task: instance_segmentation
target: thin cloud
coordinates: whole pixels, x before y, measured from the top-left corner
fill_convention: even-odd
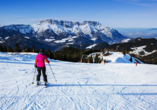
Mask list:
[[[11,18],[7,17],[0,17],[0,20],[9,20]]]
[[[152,5],[150,4],[138,3],[130,3],[132,4],[145,7],[150,7]]]
[[[157,1],[157,0],[126,0],[128,1],[124,0],[114,0],[118,2],[122,2],[135,5],[146,7],[149,7],[153,5],[152,3],[142,3],[145,1],[149,2],[153,1]]]

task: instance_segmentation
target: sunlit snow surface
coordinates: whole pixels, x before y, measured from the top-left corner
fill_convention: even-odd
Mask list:
[[[125,39],[121,42],[124,42],[122,43],[129,42],[130,38],[129,39]]]
[[[156,50],[151,51],[153,52],[148,52],[143,48],[146,48],[146,45],[145,45],[143,46],[142,46],[131,48],[133,51],[130,51],[130,54],[135,54],[139,55],[141,51],[142,53],[142,51],[146,54],[140,56],[146,56],[151,54],[157,52]],[[140,40],[140,39],[139,38],[139,40]]]
[[[91,45],[87,47],[86,48],[86,49],[90,49],[96,46],[98,44],[95,44]]]
[[[108,61],[109,63],[136,63],[136,59],[137,60],[142,64],[144,63],[139,60],[133,57],[132,58],[132,62],[130,60],[130,55],[126,54],[127,55],[124,55],[120,52],[109,52],[112,54],[108,56],[104,56],[103,59]]]
[[[0,53],[0,109],[3,110],[156,110],[157,106],[157,66],[155,65],[142,64],[138,64],[136,67],[134,63],[117,63],[97,64],[74,63],[59,61],[50,60],[50,64],[56,77],[57,81],[56,83],[54,79],[50,67],[46,64],[46,71],[49,83],[47,88],[43,88],[43,79],[41,76],[41,86],[37,87],[32,84],[33,76],[35,71],[34,64],[34,60],[37,55],[11,55]],[[119,58],[118,53],[113,53],[116,62],[116,58]]]

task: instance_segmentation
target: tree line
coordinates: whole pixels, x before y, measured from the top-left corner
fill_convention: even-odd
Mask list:
[[[38,53],[39,51],[39,49],[36,49],[34,45],[30,48],[30,47],[25,46],[24,48],[21,48],[18,44],[17,42],[14,48],[13,48],[10,46],[8,46],[8,48],[4,45],[3,47],[0,43],[0,52],[33,52]]]
[[[64,61],[77,62],[81,62],[79,61],[86,63],[93,63],[93,59],[92,56],[88,57],[86,56],[89,54],[94,52],[98,52],[102,51],[100,49],[96,49],[84,50],[78,49],[74,47],[67,47],[62,50],[60,51],[53,51],[53,52],[49,49],[45,51],[46,56],[47,56],[51,59]],[[36,49],[34,45],[32,47],[28,47],[26,46],[23,48],[21,48],[18,44],[17,42],[14,48],[13,48],[10,46],[8,46],[8,48],[4,45],[3,47],[0,43],[0,51],[3,52],[30,52],[39,53],[39,49]],[[100,63],[101,61],[100,59],[99,61],[98,55],[96,55],[95,60],[94,64],[95,63]]]

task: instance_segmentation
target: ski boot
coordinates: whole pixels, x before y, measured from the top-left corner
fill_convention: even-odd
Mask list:
[[[47,84],[46,80],[44,83],[44,87],[46,88]]]
[[[39,81],[38,80],[36,86],[40,85],[39,84]]]

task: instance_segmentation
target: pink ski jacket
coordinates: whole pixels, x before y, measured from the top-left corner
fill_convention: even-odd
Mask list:
[[[48,64],[49,62],[46,55],[37,54],[39,55],[36,56],[35,65],[37,65],[37,67],[45,67],[45,60]]]

